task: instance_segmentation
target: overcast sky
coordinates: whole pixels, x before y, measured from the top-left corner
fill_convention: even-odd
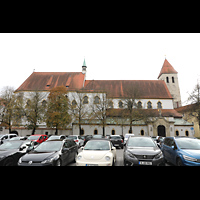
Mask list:
[[[187,92],[191,92],[200,77],[200,34],[196,33],[192,34],[178,33],[173,34],[169,33],[164,34],[160,33],[82,33],[0,33],[0,63],[1,69],[0,90],[5,86],[12,86],[16,89],[30,76],[34,69],[37,72],[81,72],[84,58],[85,57],[87,68],[87,80],[156,80],[162,67],[166,54],[166,58],[178,73],[179,83],[181,94],[182,104],[186,106],[188,96]]]

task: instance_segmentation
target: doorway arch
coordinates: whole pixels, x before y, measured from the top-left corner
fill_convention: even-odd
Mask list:
[[[157,132],[158,136],[166,137],[166,130],[165,126],[161,125],[160,124],[157,128]]]

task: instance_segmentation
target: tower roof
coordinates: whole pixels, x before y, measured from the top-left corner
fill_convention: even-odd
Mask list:
[[[83,66],[86,66],[85,57],[84,59]]]
[[[163,64],[162,68],[158,77],[158,78],[163,74],[174,74],[178,73],[172,66],[165,57],[165,60]]]

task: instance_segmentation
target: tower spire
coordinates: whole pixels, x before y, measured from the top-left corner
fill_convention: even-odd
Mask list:
[[[86,67],[85,57],[83,62],[82,69],[82,73],[85,74],[86,74],[86,70],[87,66]]]

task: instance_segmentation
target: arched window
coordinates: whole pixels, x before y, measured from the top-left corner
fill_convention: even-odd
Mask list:
[[[94,102],[95,104],[99,104],[100,102],[100,98],[97,96],[94,97]]]
[[[174,77],[172,77],[172,83],[175,83]]]
[[[166,77],[166,82],[169,83],[169,77]]]
[[[74,107],[74,109],[77,105],[77,104],[76,100],[73,100],[72,103],[72,107]]]
[[[88,96],[84,96],[83,99],[83,104],[88,104]]]
[[[94,135],[97,135],[98,134],[98,130],[96,128],[94,131]]]
[[[185,132],[186,137],[187,136],[189,136],[189,131],[187,129]]]
[[[177,137],[178,135],[179,137],[179,131],[177,129],[175,133]]]
[[[150,109],[152,108],[152,104],[149,100],[147,103],[147,108]]]
[[[80,135],[84,135],[84,129],[82,127]]]
[[[138,108],[142,108],[142,102],[140,101],[139,100],[137,104]]]
[[[111,134],[114,135],[115,135],[115,131],[116,130],[112,129]]]
[[[159,100],[157,103],[157,108],[159,108],[157,109],[162,108],[162,104]]]
[[[118,104],[119,106],[119,108],[123,108],[123,102],[120,100]]]
[[[144,136],[144,131],[143,128],[140,132],[141,135]]]
[[[42,106],[45,107],[46,107],[47,103],[47,101],[45,100],[42,101]]]

